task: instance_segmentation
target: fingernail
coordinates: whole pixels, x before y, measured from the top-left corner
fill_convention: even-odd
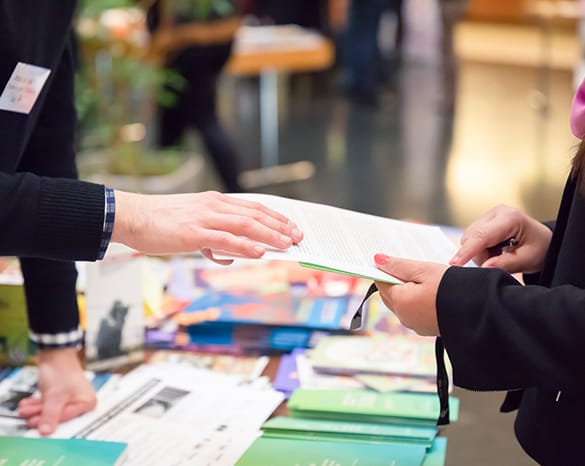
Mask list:
[[[377,253],[374,258],[377,265],[386,265],[390,258],[388,255]]]
[[[289,236],[283,235],[281,235],[280,238],[281,243],[285,244],[289,244],[293,241],[292,240]]]
[[[302,236],[302,232],[299,229],[295,228],[292,232],[293,237],[298,238],[300,238]]]
[[[254,253],[259,256],[263,255],[264,251],[265,250],[261,247],[256,245],[255,247],[254,245]]]
[[[449,262],[450,265],[454,265],[459,263],[460,261],[460,257],[459,255],[455,255]]]

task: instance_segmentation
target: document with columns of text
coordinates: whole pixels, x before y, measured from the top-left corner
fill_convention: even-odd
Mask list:
[[[264,258],[278,260],[296,261],[305,266],[390,283],[401,283],[401,281],[377,269],[374,260],[375,253],[382,253],[396,257],[447,264],[456,252],[456,246],[438,226],[421,224],[381,217],[322,204],[303,201],[272,195],[251,193],[231,194],[231,196],[261,203],[272,209],[285,215],[299,226],[305,235],[303,241],[287,250],[268,248]],[[213,254],[219,258],[230,257],[218,251]]]

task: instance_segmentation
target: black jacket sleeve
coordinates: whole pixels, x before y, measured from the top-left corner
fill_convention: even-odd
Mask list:
[[[437,314],[442,339],[453,366],[454,383],[461,387],[476,390],[508,390],[538,386],[556,390],[582,390],[585,386],[585,372],[582,367],[585,356],[585,346],[583,340],[585,333],[585,290],[571,285],[565,285],[552,288],[537,286],[523,286],[511,276],[500,270],[451,267],[446,272],[440,284],[437,297]]]

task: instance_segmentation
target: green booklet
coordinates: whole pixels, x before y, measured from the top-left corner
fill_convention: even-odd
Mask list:
[[[120,466],[125,459],[126,443],[80,439],[29,438],[25,437],[0,437],[0,465],[5,466],[82,466]]]
[[[235,466],[311,466],[315,465],[324,466],[384,465],[401,466],[420,466],[424,458],[426,449],[421,445],[414,445],[371,443],[333,442],[314,440],[296,440],[260,437],[251,446],[237,462]]]
[[[437,394],[403,393],[390,392],[381,393],[365,390],[321,390],[297,389],[291,397],[288,403],[289,413],[294,417],[329,420],[338,420],[362,422],[374,422],[390,424],[413,425],[426,426],[430,427],[436,424],[440,409],[439,400]],[[451,421],[457,421],[460,401],[454,397],[449,397]]]
[[[384,424],[334,421],[330,420],[306,419],[286,417],[276,417],[266,422],[262,427],[264,437],[296,439],[361,442],[377,443],[375,442],[416,444],[430,447],[437,433],[437,429],[432,427],[412,427]]]
[[[443,437],[436,437],[426,455],[422,464],[422,466],[444,466],[446,457],[447,438]]]

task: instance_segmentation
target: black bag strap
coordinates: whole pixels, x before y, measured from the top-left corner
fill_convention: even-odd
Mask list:
[[[441,338],[437,336],[435,344],[435,352],[437,367],[437,392],[439,397],[440,409],[439,417],[437,421],[437,425],[446,425],[450,423],[449,402],[449,381],[444,358],[444,346]]]

